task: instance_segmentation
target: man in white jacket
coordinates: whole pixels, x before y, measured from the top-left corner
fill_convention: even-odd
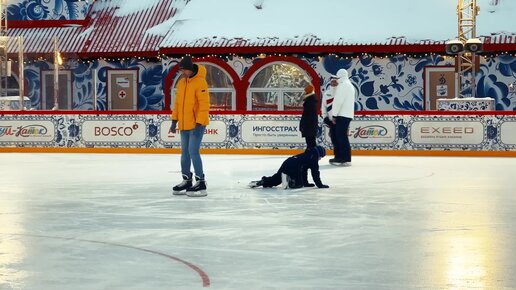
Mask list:
[[[335,125],[336,144],[334,145],[335,158],[330,160],[330,163],[334,165],[345,166],[351,166],[351,148],[348,135],[349,125],[354,116],[354,111],[356,90],[349,79],[348,73],[345,69],[341,69],[337,72],[336,76],[338,84],[335,90],[334,98],[331,113],[330,115],[333,117],[332,121]]]

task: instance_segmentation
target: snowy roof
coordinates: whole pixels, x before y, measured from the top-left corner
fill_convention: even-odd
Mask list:
[[[134,56],[138,54],[156,54],[166,33],[162,35],[147,33],[149,29],[166,21],[171,21],[179,10],[183,8],[189,0],[96,0],[93,5],[88,16],[91,21],[84,26],[66,27],[57,22],[58,27],[32,27],[8,28],[8,36],[25,36],[25,53],[53,53],[53,37],[57,36],[60,40],[59,50],[63,52],[74,52],[84,57],[109,56]],[[14,41],[10,41],[8,53],[15,53],[17,48]],[[32,26],[45,25],[49,26],[47,21],[32,21]]]
[[[84,57],[152,55],[160,51],[164,53],[195,53],[196,48],[199,52],[266,52],[270,51],[289,52],[289,48],[296,49],[303,48],[307,51],[337,51],[335,47],[348,48],[355,52],[377,50],[382,53],[387,45],[397,52],[410,51],[415,47],[421,51],[441,51],[446,40],[457,38],[458,23],[456,9],[458,0],[245,0],[98,0],[93,3],[86,22],[76,27],[31,27],[35,25],[41,25],[44,21],[31,22],[23,28],[9,28],[8,36],[24,35],[27,53],[52,53],[52,38],[57,35],[60,39],[60,50],[64,52],[75,52]],[[516,44],[515,0],[476,0],[481,9],[477,19],[476,31],[486,44],[511,45]],[[16,53],[15,47],[10,44],[9,53]]]
[[[187,1],[183,0],[147,0],[143,1],[129,0],[102,0],[94,3],[91,13],[92,22],[90,29],[89,38],[81,52],[88,55],[96,54],[103,55],[110,53],[118,55],[123,54],[132,54],[142,52],[157,52],[164,37],[158,35],[146,33],[148,29],[174,17],[178,9],[183,8]]]
[[[388,1],[378,0],[303,0],[191,0],[174,23],[161,45],[164,48],[234,47],[301,46],[331,46],[380,44],[389,45],[424,44],[442,44],[447,40],[457,38],[458,32],[457,0],[392,0]],[[516,10],[516,0],[476,0],[481,11],[477,18],[476,35],[483,36],[506,35],[516,37],[516,21],[513,21]],[[497,42],[507,40],[515,43],[514,39],[498,38]]]

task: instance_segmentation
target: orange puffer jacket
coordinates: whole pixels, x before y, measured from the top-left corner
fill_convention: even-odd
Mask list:
[[[173,110],[172,112],[171,119],[178,121],[178,130],[191,130],[195,128],[196,124],[200,124],[206,126],[209,124],[209,120],[210,98],[208,89],[208,85],[205,78],[207,72],[205,67],[201,65],[198,65],[198,71],[195,76],[188,78],[181,78],[178,82]]]

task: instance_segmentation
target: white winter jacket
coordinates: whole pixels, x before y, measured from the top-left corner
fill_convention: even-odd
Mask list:
[[[348,72],[344,69],[340,69],[336,75],[338,79],[338,84],[335,91],[331,115],[334,117],[340,116],[341,117],[354,118],[354,110],[356,90],[349,79]]]
[[[330,87],[324,94],[322,99],[321,110],[322,117],[324,118],[328,117],[331,120],[333,116],[331,110],[332,110],[334,94],[335,94],[335,89],[334,87]]]

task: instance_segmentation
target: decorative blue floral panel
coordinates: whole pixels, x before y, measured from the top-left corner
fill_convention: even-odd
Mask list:
[[[85,19],[89,8],[92,1],[60,0],[11,0],[7,8],[8,16],[7,14],[8,20],[80,20]]]

